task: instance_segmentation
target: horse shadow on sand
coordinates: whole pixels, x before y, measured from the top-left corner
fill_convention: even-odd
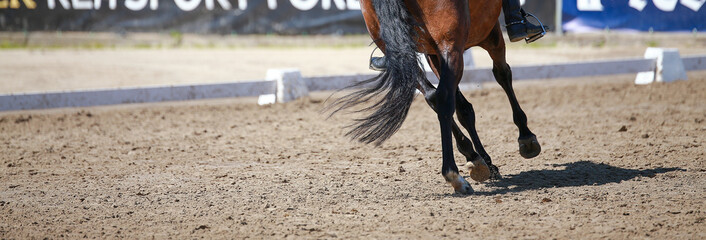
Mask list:
[[[641,177],[654,177],[658,174],[675,171],[685,171],[684,169],[678,168],[660,168],[641,170],[622,168],[600,163],[596,163],[589,161],[580,161],[564,164],[557,164],[551,165],[556,168],[565,167],[562,169],[549,169],[525,171],[515,175],[507,175],[500,179],[486,184],[494,190],[486,191],[478,191],[474,194],[486,195],[505,194],[507,193],[558,187],[594,186],[612,183],[617,183]]]

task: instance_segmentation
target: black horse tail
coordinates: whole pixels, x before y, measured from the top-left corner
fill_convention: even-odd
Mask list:
[[[338,107],[332,114],[341,110],[355,106],[372,99],[379,99],[376,103],[354,112],[373,112],[368,116],[363,118],[355,119],[353,124],[348,126],[352,129],[345,135],[364,143],[373,143],[378,146],[391,137],[402,125],[407,115],[416,93],[416,86],[425,76],[420,66],[417,56],[416,33],[414,29],[415,23],[404,2],[400,0],[388,1],[372,1],[380,24],[380,35],[385,47],[386,70],[374,78],[359,82],[347,88],[363,88],[345,96],[334,102],[330,107]]]

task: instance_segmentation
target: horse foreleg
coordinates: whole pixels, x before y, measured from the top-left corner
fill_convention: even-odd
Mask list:
[[[507,64],[497,63],[499,64],[494,64],[493,71],[495,77],[497,81],[505,91],[509,99],[513,112],[513,121],[518,128],[519,132],[518,142],[520,155],[526,158],[532,158],[537,156],[541,151],[541,147],[537,140],[536,135],[530,131],[527,125],[527,119],[526,115],[520,106],[512,87],[512,76],[510,68]]]
[[[496,80],[505,92],[510,102],[513,113],[513,121],[518,128],[519,132],[519,136],[518,141],[520,154],[525,158],[531,158],[535,157],[541,152],[541,148],[536,138],[536,135],[531,132],[527,125],[527,119],[526,115],[520,106],[512,86],[512,74],[510,66],[506,63],[506,49],[498,23],[489,36],[481,45],[489,54],[493,61],[493,74]]]

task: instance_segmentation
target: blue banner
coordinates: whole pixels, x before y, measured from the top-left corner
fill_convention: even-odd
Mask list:
[[[563,0],[563,13],[562,18],[564,31],[573,32],[579,32],[598,31],[606,29],[621,31],[663,31],[667,32],[682,31],[696,31],[701,32],[706,31],[706,0]]]

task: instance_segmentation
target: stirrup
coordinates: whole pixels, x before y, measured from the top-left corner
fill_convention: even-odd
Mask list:
[[[376,71],[384,71],[386,70],[386,66],[377,66],[375,65],[373,60],[380,58],[383,58],[381,57],[373,57],[374,52],[379,48],[377,47],[374,48],[370,55],[369,65],[369,69]]]
[[[527,44],[531,43],[543,37],[546,33],[547,32],[543,32],[538,34],[537,34],[533,36],[531,36],[525,39],[526,43]]]
[[[543,37],[546,33],[546,29],[545,27],[539,19],[534,15],[530,13],[526,12],[525,13],[525,17],[530,16],[534,18],[539,24],[539,25],[542,29],[542,32],[534,35],[533,36],[529,36],[525,39],[526,43],[527,44],[531,43]],[[525,20],[521,21],[524,22]]]

